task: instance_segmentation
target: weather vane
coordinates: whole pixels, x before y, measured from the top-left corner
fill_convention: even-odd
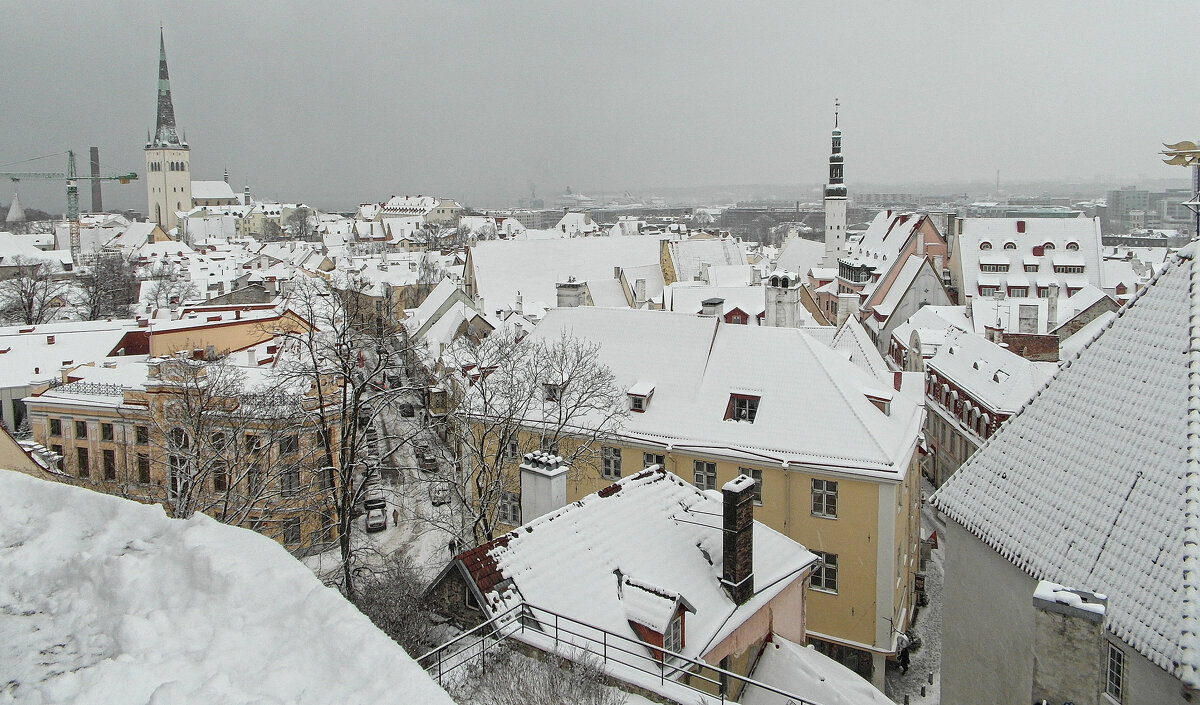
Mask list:
[[[1188,166],[1193,166],[1200,162],[1200,149],[1195,142],[1189,141],[1183,141],[1175,144],[1164,144],[1165,149],[1160,153],[1165,156],[1164,163],[1171,165]]]

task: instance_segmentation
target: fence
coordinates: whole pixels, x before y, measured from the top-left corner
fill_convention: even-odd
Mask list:
[[[729,694],[753,686],[784,697],[796,705],[819,705],[812,701],[738,674],[664,649],[660,646],[615,633],[550,610],[521,602],[416,659],[441,685],[447,675],[478,658],[485,671],[487,653],[499,647],[510,638],[570,658],[582,652],[599,659],[608,675],[644,688],[652,687],[653,683],[622,672],[626,669],[648,676],[662,686],[672,684],[720,703],[728,702]]]

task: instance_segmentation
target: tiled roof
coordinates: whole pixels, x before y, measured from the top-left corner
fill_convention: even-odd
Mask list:
[[[1015,416],[952,476],[931,501],[940,509],[1030,576],[1108,595],[1109,630],[1159,666],[1192,687],[1200,686],[1200,644],[1196,636],[1200,613],[1194,570],[1198,559],[1200,484],[1196,471],[1200,463],[1200,299],[1200,277],[1191,246],[1169,263],[1092,344],[1086,346]]]

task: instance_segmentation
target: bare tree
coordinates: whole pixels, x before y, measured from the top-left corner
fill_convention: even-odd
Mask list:
[[[18,255],[4,260],[3,275],[8,277],[0,281],[0,314],[7,320],[30,325],[37,325],[47,323],[58,310],[67,304],[70,286],[67,280],[57,276],[54,265],[50,261]]]
[[[428,608],[424,595],[425,585],[418,570],[405,560],[397,556],[391,556],[384,563],[382,567],[363,579],[354,598],[354,603],[373,623],[404,648],[414,659],[438,645],[438,632],[432,613]]]
[[[371,282],[354,275],[337,277],[327,289],[314,280],[304,280],[289,294],[288,307],[311,323],[313,328],[281,333],[287,354],[276,370],[281,380],[310,384],[317,401],[317,442],[322,461],[332,478],[333,489],[329,497],[329,513],[336,519],[341,562],[339,582],[347,596],[354,597],[356,572],[362,559],[352,538],[356,528],[354,518],[381,468],[410,438],[380,432],[384,415],[412,390],[404,386],[402,331],[393,306],[377,306],[377,298],[370,296]]]
[[[296,390],[261,379],[257,385],[248,385],[246,372],[224,360],[169,359],[157,363],[157,373],[148,386],[150,407],[136,418],[146,424],[148,443],[167,468],[167,481],[154,501],[163,501],[172,517],[185,518],[199,511],[227,523],[245,526],[286,508],[297,516],[303,511],[317,511],[321,494],[329,490],[327,478],[317,470],[314,405]]]
[[[421,260],[419,264],[416,284],[411,287],[411,294],[409,304],[413,307],[419,306],[443,278],[444,274],[436,258],[427,254]]]
[[[281,226],[277,219],[266,218],[263,223],[261,236],[264,241],[272,241],[280,239],[282,232]]]
[[[309,240],[313,233],[312,221],[310,220],[311,212],[309,208],[305,206],[298,206],[289,215],[287,219],[287,229],[291,236],[300,240]]]
[[[595,467],[599,441],[620,428],[627,413],[625,400],[610,369],[598,362],[598,345],[564,335],[556,339],[520,339],[512,329],[502,329],[479,341],[463,335],[447,353],[442,387],[453,390],[446,419],[452,431],[455,459],[452,477],[429,479],[455,495],[449,511],[429,519],[458,538],[460,545],[478,545],[492,538],[501,519],[501,507],[506,494],[520,495],[520,478],[515,466],[523,454],[537,448],[561,456],[577,475]]]
[[[137,302],[138,286],[135,264],[119,252],[101,252],[87,271],[79,276],[76,283],[76,297],[79,303],[81,316],[86,320],[97,320],[103,318],[123,318],[131,315]]]
[[[187,275],[176,264],[165,261],[159,261],[150,266],[143,276],[148,281],[145,300],[149,306],[157,308],[164,308],[180,304],[189,299],[199,297],[199,290]]]
[[[570,659],[554,654],[538,659],[523,655],[505,646],[471,661],[449,689],[456,702],[474,705],[620,705],[626,701],[626,694],[610,684],[598,657],[581,651]]]

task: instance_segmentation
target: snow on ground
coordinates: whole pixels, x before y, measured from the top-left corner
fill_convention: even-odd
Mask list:
[[[866,680],[843,665],[809,647],[802,646],[776,636],[765,649],[754,671],[753,678],[821,705],[890,705],[890,701]],[[742,705],[784,705],[795,701],[756,686],[748,686],[738,701]]]
[[[944,548],[933,549],[926,571],[926,590],[930,603],[919,610],[913,630],[921,640],[921,647],[910,652],[910,665],[907,673],[902,673],[896,664],[889,662],[885,676],[887,693],[896,703],[903,703],[906,695],[912,705],[925,704],[936,704],[940,702],[940,672],[942,633],[942,596],[944,580]],[[945,526],[932,507],[925,504],[922,508],[922,535],[936,530],[940,539],[945,535]],[[927,480],[922,479],[923,496],[928,497],[934,490]],[[926,691],[922,697],[922,686]]]
[[[201,514],[185,521],[169,519],[161,509],[0,469],[0,703],[149,703],[153,705],[204,702],[239,703],[452,703],[450,699],[405,653],[336,592],[326,587],[275,542],[249,530],[223,525]]]

